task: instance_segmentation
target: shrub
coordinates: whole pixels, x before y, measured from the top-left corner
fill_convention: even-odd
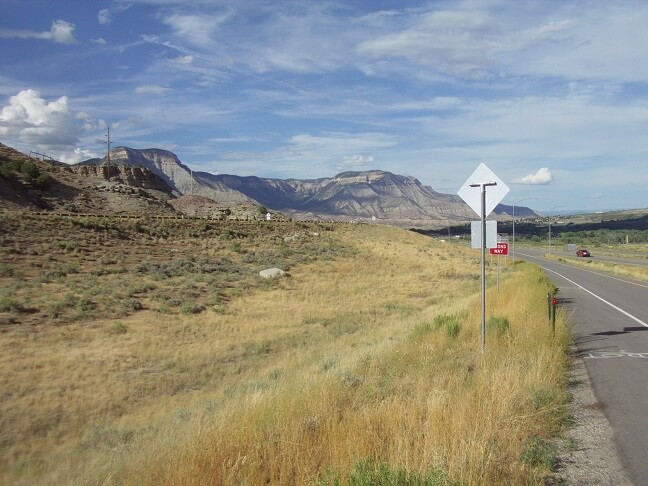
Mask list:
[[[5,163],[0,163],[0,178],[7,179],[11,179],[13,176],[13,172],[10,165]]]
[[[138,311],[143,309],[143,306],[140,301],[134,298],[128,298],[124,300],[123,300],[121,304],[127,310]]]
[[[357,462],[344,481],[340,475],[329,469],[319,478],[317,484],[323,486],[329,486],[347,484],[350,486],[433,486],[450,485],[452,484],[446,475],[441,471],[433,469],[425,473],[421,473],[410,471],[400,468],[392,469],[388,464],[368,459]]]
[[[114,335],[123,334],[127,333],[128,331],[127,327],[122,323],[115,323],[110,327],[108,331],[109,333]]]
[[[34,183],[35,187],[40,190],[44,191],[50,188],[52,184],[53,180],[52,179],[49,175],[45,173],[41,173],[35,178]]]
[[[22,164],[22,165],[20,170],[24,176],[27,181],[34,181],[39,175],[39,171],[37,165],[32,162],[26,162]]]
[[[521,458],[523,462],[533,467],[545,468],[551,471],[555,471],[558,465],[557,452],[557,447],[538,436],[532,435],[526,442]]]
[[[23,310],[23,306],[16,300],[6,296],[2,296],[0,299],[0,312],[20,312]]]
[[[457,320],[453,320],[453,321],[448,322],[446,326],[446,334],[449,338],[453,339],[457,337],[459,333],[460,329],[460,324]]]
[[[90,299],[86,297],[82,297],[76,302],[75,306],[76,310],[83,313],[88,312],[96,308],[96,304]]]
[[[435,316],[432,326],[435,331],[441,328],[445,328],[446,334],[449,338],[456,338],[460,331],[461,324],[458,315],[450,315],[444,314],[444,315]]]
[[[195,314],[199,314],[205,310],[204,306],[197,304],[192,303],[188,303],[183,305],[182,305],[180,310],[183,314],[190,315]]]
[[[4,263],[0,263],[0,277],[12,277],[16,275],[15,269],[12,267]]]
[[[487,327],[492,330],[496,332],[497,335],[502,335],[508,332],[510,327],[508,318],[501,316],[490,316],[487,322]]]
[[[413,330],[411,335],[412,339],[416,340],[420,339],[427,334],[435,330],[434,324],[429,322],[425,322],[416,325]]]

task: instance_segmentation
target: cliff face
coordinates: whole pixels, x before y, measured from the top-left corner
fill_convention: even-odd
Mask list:
[[[193,172],[179,160],[175,154],[169,151],[160,149],[134,149],[126,147],[117,147],[110,150],[110,166],[125,167],[143,167],[157,175],[170,187],[176,196],[187,195],[198,195],[206,197],[219,203],[234,204],[255,203],[241,193],[213,179],[213,175],[202,172]],[[80,163],[79,166],[97,166],[102,167],[108,164],[108,157],[100,159],[90,159]]]
[[[80,175],[87,176],[98,176],[106,179],[110,178],[119,180],[124,185],[140,188],[160,191],[171,195],[172,191],[171,187],[158,175],[143,167],[136,167],[121,165],[101,166],[86,165],[82,166],[72,166],[72,171]]]

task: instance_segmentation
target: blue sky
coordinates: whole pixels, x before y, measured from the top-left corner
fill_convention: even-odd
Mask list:
[[[648,7],[647,1],[426,1],[102,0],[0,0],[0,142],[27,152],[33,149],[69,163],[104,155],[107,125],[115,146],[169,149],[195,171],[301,179],[333,176],[341,171],[379,169],[414,176],[437,191],[454,194],[482,161],[512,188],[504,203],[517,202],[538,210],[603,209],[648,207]]]

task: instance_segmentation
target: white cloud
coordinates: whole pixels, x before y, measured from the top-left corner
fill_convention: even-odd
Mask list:
[[[219,15],[203,15],[205,14],[195,15],[173,14],[164,18],[163,22],[168,25],[173,29],[175,36],[186,40],[192,44],[199,47],[206,48],[210,47],[214,41],[212,37],[215,31],[232,16],[232,12],[228,11]]]
[[[112,22],[112,17],[111,12],[107,9],[103,9],[98,12],[98,19],[99,23],[103,25],[108,24]]]
[[[551,172],[548,168],[544,167],[545,168],[540,168],[537,172],[533,173],[521,178],[516,179],[512,181],[514,184],[535,185],[545,185],[550,184],[553,180],[553,176]]]
[[[192,64],[194,60],[194,56],[192,55],[183,55],[170,60],[171,62],[175,64],[187,66]]]
[[[156,85],[146,85],[140,86],[135,88],[134,92],[137,94],[141,94],[162,95],[167,93],[172,90],[170,88]]]
[[[56,43],[67,44],[74,44],[78,41],[74,37],[73,32],[75,28],[75,25],[64,20],[56,20],[52,22],[51,30],[43,32],[24,30],[0,29],[0,37],[8,38],[37,39],[50,40]]]
[[[90,150],[85,149],[75,148],[73,152],[64,152],[60,154],[57,158],[58,161],[65,163],[71,164],[75,164],[80,162],[91,158],[95,158],[99,157],[96,153]]]
[[[16,138],[23,142],[41,147],[46,147],[50,148],[75,145],[78,140],[79,128],[75,121],[76,117],[68,105],[68,98],[63,96],[54,101],[49,102],[42,98],[39,92],[31,89],[22,91],[9,99],[9,104],[3,107],[0,116],[0,135]]]
[[[372,166],[374,163],[374,157],[370,155],[354,154],[356,155],[347,155],[342,157],[342,160],[338,167],[341,168],[358,168]]]
[[[432,68],[445,74],[479,78],[489,76],[489,71],[496,63],[493,37],[497,36],[498,27],[495,20],[485,13],[478,11],[457,11],[432,11],[416,17],[413,25],[403,30],[370,39],[360,43],[357,48],[359,53],[374,58],[404,58],[412,62]]]
[[[91,43],[103,46],[107,44],[106,40],[102,38],[93,39],[95,38],[91,39]]]

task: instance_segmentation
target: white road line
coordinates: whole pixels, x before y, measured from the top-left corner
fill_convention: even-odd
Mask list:
[[[591,273],[600,276],[619,281],[626,283],[644,288],[648,288],[648,285],[643,284],[630,280],[617,277],[607,274],[598,272],[591,270],[575,265],[571,265],[568,263],[557,261],[549,260],[555,263],[561,265],[567,266],[572,268],[576,268],[585,272]],[[516,253],[527,257],[534,258],[540,260],[548,260],[548,259],[518,252]]]
[[[545,267],[541,266],[545,270],[553,273],[559,276],[578,287],[589,294],[618,311],[635,321],[643,326],[648,328],[648,324],[624,310],[617,306],[606,300],[577,283],[561,274],[555,271]]]

